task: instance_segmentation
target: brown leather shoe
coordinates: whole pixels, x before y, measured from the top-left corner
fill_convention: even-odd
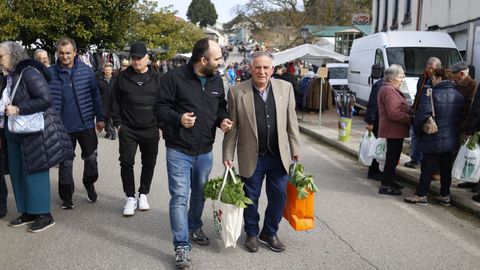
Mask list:
[[[245,248],[248,252],[257,252],[259,248],[258,241],[256,236],[247,236],[244,244]]]
[[[286,248],[284,244],[279,240],[277,236],[269,236],[264,234],[260,234],[259,239],[259,241],[267,245],[272,250],[276,252],[281,252],[285,250]]]

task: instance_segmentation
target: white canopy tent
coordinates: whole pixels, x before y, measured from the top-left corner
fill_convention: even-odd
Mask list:
[[[334,60],[338,62],[345,62],[348,58],[347,56],[333,52],[316,45],[310,44],[304,44],[299,46],[295,47],[273,54],[274,61],[274,65],[278,65],[295,60],[296,59],[301,59],[309,62],[313,64],[320,65],[327,62],[332,62],[326,60]]]

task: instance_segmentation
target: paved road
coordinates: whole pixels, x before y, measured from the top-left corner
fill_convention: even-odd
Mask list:
[[[213,228],[210,201],[207,201],[204,217],[204,229],[211,239],[211,245],[207,247],[194,246],[192,253],[195,269],[416,269],[478,269],[480,262],[480,220],[453,208],[444,208],[438,205],[414,206],[403,203],[400,197],[393,198],[377,195],[377,183],[365,179],[366,169],[353,160],[307,137],[303,137],[302,158],[308,172],[314,174],[321,191],[316,196],[316,228],[306,232],[295,232],[284,220],[280,225],[279,237],[287,244],[287,251],[281,254],[262,248],[255,254],[248,253],[242,249],[244,234],[239,241],[240,247],[224,249]],[[6,221],[15,218],[13,197],[9,197],[9,212],[7,218],[0,221],[0,269],[173,269],[173,251],[169,226],[167,183],[165,169],[165,148],[162,141],[150,197],[151,211],[138,212],[132,217],[126,218],[122,216],[122,208],[125,200],[121,185],[117,152],[118,142],[100,138],[99,154],[100,180],[96,186],[99,196],[97,203],[91,204],[86,199],[86,193],[79,181],[74,197],[75,209],[68,211],[60,209],[56,186],[57,180],[57,169],[52,169],[52,207],[56,225],[46,231],[34,234],[26,232],[26,228],[9,228]],[[220,143],[223,136],[219,133],[214,151],[215,163],[211,176],[222,174]],[[77,159],[75,166],[75,177],[80,180],[81,174]],[[265,208],[265,197],[261,197],[261,210]]]

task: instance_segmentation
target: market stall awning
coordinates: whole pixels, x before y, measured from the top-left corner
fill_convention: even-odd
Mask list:
[[[305,60],[311,62],[317,62],[323,60],[330,60],[332,59],[339,62],[345,62],[348,58],[347,56],[333,52],[316,45],[310,44],[305,44],[295,47],[273,54],[274,60],[274,65],[278,65],[298,59]]]

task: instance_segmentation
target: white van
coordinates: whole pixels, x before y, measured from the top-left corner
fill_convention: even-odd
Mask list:
[[[392,32],[381,32],[354,40],[349,58],[348,85],[351,91],[356,94],[356,106],[360,108],[366,108],[368,101],[373,81],[371,77],[371,69],[373,64],[377,64],[384,68],[388,68],[392,64],[398,64],[402,66],[405,71],[406,78],[400,89],[405,95],[411,105],[415,96],[418,78],[424,71],[428,58],[433,56],[438,58],[442,61],[442,66],[451,66],[452,64],[462,60],[454,42],[448,34],[444,32],[406,31],[394,31]]]
[[[326,67],[328,70],[328,80],[333,90],[345,90],[348,84],[348,64],[344,63],[328,63],[327,62]]]

